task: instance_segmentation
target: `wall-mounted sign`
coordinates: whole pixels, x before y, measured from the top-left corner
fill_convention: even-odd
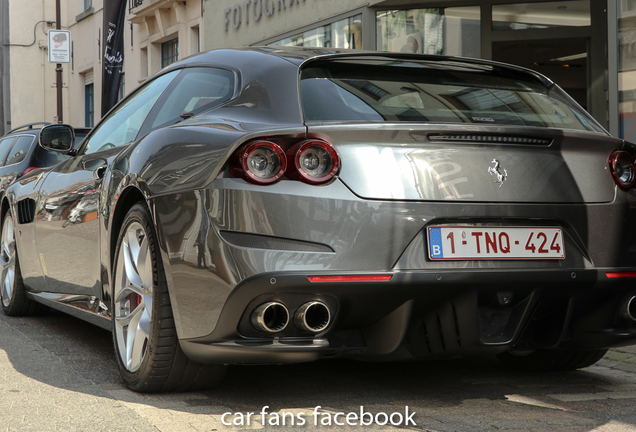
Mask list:
[[[70,63],[71,59],[71,48],[70,37],[71,39],[70,31],[66,30],[48,30],[48,46],[49,62],[58,64],[65,63]]]
[[[280,14],[283,11],[306,1],[304,0],[245,0],[241,3],[237,3],[232,7],[224,10],[224,26],[225,32],[228,32],[231,23],[233,29],[238,29],[242,23],[248,25],[250,21],[256,22],[260,20],[262,16],[271,17],[276,13]]]

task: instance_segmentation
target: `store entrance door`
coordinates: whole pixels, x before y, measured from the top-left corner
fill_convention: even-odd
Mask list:
[[[564,89],[605,127],[609,126],[607,83],[608,60],[607,55],[607,1],[593,0],[559,0],[555,1],[535,0],[523,0],[517,4],[503,0],[480,0],[484,2],[482,6],[482,57],[514,64],[535,70],[547,76]]]
[[[547,76],[555,82],[572,96],[584,108],[588,108],[589,77],[588,58],[590,39],[585,37],[563,38],[497,41],[492,43],[492,59],[498,61],[514,64],[534,70]]]

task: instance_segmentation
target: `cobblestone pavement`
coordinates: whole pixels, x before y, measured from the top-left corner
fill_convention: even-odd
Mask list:
[[[300,365],[232,367],[223,383],[211,392],[147,395],[134,393],[124,387],[116,370],[110,333],[68,316],[56,313],[41,317],[11,318],[0,314],[0,431],[223,431],[240,430],[285,431],[308,430],[379,431],[402,430],[431,431],[597,431],[601,432],[636,431],[636,347],[614,349],[596,365],[581,371],[538,375],[513,372],[503,369],[495,359],[489,358],[383,364],[330,360]],[[362,409],[366,423],[372,416],[381,423],[389,419],[388,425],[359,425],[352,415],[359,416]],[[410,417],[409,425],[391,426],[390,422]],[[346,413],[352,413],[349,419],[355,426],[346,425]],[[243,425],[224,425],[222,421],[239,423]],[[259,414],[266,405],[267,415]]]

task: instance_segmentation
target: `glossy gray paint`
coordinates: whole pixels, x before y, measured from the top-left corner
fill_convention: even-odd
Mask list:
[[[409,314],[424,311],[425,295],[443,298],[434,281],[438,272],[478,274],[479,289],[485,289],[490,272],[498,273],[501,284],[486,289],[507,289],[518,273],[536,275],[537,281],[523,286],[523,297],[538,298],[533,289],[577,272],[586,272],[585,287],[609,295],[609,287],[617,288],[619,298],[629,286],[599,279],[605,269],[633,270],[636,235],[632,226],[634,194],[618,191],[607,170],[607,158],[614,149],[632,146],[602,134],[494,126],[399,124],[359,124],[305,125],[302,121],[298,90],[299,66],[317,55],[344,55],[336,51],[259,49],[251,50],[222,50],[196,55],[171,68],[208,65],[239,70],[239,90],[235,98],[210,111],[167,128],[156,130],[126,146],[71,159],[50,171],[25,178],[12,188],[4,205],[17,211],[17,202],[29,198],[36,202],[35,222],[22,224],[18,242],[25,280],[37,298],[75,308],[78,315],[108,317],[114,244],[121,221],[133,201],[146,200],[155,221],[179,337],[217,350],[207,360],[242,361],[237,326],[247,306],[263,296],[322,293],[338,303],[339,319],[348,326],[365,327],[384,317],[399,322],[403,334]],[[433,223],[500,225],[563,226],[567,259],[558,261],[459,261],[431,262],[426,256],[424,228]],[[320,187],[286,179],[270,186],[257,186],[231,176],[225,162],[242,143],[261,136],[273,136],[293,142],[316,136],[332,142],[343,160],[338,179]],[[407,279],[384,290],[378,284],[322,287],[306,285],[307,274],[355,273],[415,273],[414,278],[432,279],[424,292]],[[484,133],[545,136],[555,139],[550,147],[473,143],[430,143],[428,133],[467,131]],[[278,241],[306,242],[308,250],[252,248],[234,244],[221,236],[222,231],[274,237]],[[290,361],[314,359],[326,350],[324,335],[316,335],[312,343],[289,347],[290,357],[272,357],[270,361]],[[509,179],[500,188],[486,171],[495,157],[509,170]],[[206,237],[206,268],[197,268],[197,249],[193,244],[202,231]],[[469,305],[477,302],[466,279],[451,289]],[[95,178],[96,169],[106,163],[108,167],[103,177]],[[263,353],[254,351],[250,361],[264,362]],[[207,357],[196,349],[188,351],[192,356]],[[322,251],[310,251],[314,244],[325,246]],[[419,300],[402,309],[410,297]],[[531,73],[539,80],[551,86],[550,81]],[[501,66],[480,60],[479,65]],[[518,303],[523,310],[531,300]]]

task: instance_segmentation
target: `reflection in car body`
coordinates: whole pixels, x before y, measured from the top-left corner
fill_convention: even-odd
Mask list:
[[[634,343],[636,336],[636,291],[632,286],[634,274],[634,146],[612,137],[551,80],[530,70],[488,61],[445,57],[319,49],[253,48],[205,52],[166,68],[115,107],[79,146],[72,146],[66,125],[48,126],[45,146],[71,157],[38,176],[26,177],[11,187],[2,203],[2,307],[10,315],[32,314],[46,304],[112,330],[116,355],[124,381],[136,391],[163,391],[207,388],[219,382],[227,364],[293,363],[333,356],[372,360],[407,360],[490,353],[509,365],[527,370],[565,370],[590,366],[610,347]]]

